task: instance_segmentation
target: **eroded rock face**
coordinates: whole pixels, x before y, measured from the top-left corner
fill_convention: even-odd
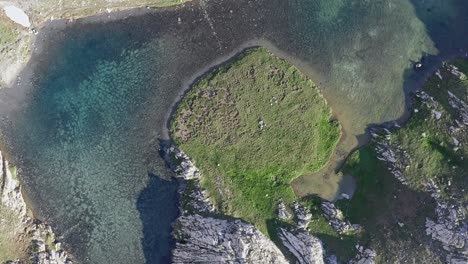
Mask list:
[[[274,264],[289,263],[277,246],[252,225],[239,220],[230,221],[197,215],[180,216],[177,221],[175,235],[177,240],[175,248],[173,251],[173,263],[269,263]]]
[[[321,241],[307,232],[300,230],[288,230],[284,228],[280,228],[279,236],[283,243],[296,258],[299,264],[324,264],[324,250]]]

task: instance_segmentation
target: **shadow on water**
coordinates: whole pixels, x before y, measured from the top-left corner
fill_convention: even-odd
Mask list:
[[[141,221],[143,225],[143,237],[141,242],[145,259],[147,264],[170,263],[171,258],[170,253],[170,249],[172,245],[171,230],[171,224],[176,219],[178,210],[176,204],[168,201],[173,201],[177,200],[177,181],[174,179],[167,180],[153,174],[149,174],[149,182],[147,186],[139,195],[137,202],[137,208],[139,212]]]

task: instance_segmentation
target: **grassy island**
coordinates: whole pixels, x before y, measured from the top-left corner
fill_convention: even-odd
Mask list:
[[[193,159],[203,176],[201,184],[209,193],[215,205],[225,213],[251,222],[267,234],[266,221],[276,218],[277,205],[281,200],[289,207],[295,198],[289,181],[301,175],[318,171],[327,163],[340,137],[340,125],[331,119],[331,110],[313,82],[286,61],[276,57],[263,48],[249,49],[236,60],[218,68],[200,80],[186,95],[180,103],[171,124],[172,137],[178,147]]]

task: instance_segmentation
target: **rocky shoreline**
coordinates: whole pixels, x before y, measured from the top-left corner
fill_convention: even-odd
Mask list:
[[[4,209],[9,211],[18,221],[18,230],[17,236],[24,236],[30,244],[28,247],[30,254],[28,263],[39,264],[70,264],[72,263],[66,251],[62,249],[61,244],[56,238],[55,234],[50,226],[32,217],[26,204],[21,191],[21,187],[16,174],[16,168],[10,164],[0,151],[0,199],[1,205]],[[28,260],[22,259],[8,260],[6,263],[17,264],[23,263]]]
[[[307,231],[307,227],[311,220],[313,214],[298,202],[294,203],[294,209],[292,213],[279,203],[278,214],[278,219],[295,219],[295,227],[278,227],[278,236],[281,242],[281,249],[272,241],[251,224],[241,220],[222,215],[210,201],[207,193],[200,188],[199,182],[202,176],[188,156],[172,145],[162,146],[161,153],[168,165],[177,175],[180,182],[179,193],[181,198],[180,207],[180,215],[174,224],[173,236],[175,241],[175,245],[172,252],[172,259],[174,263],[204,262],[235,263],[297,263],[306,264],[337,263],[336,257],[327,255],[321,241]],[[343,216],[340,210],[334,207],[333,203],[323,201],[322,206],[330,225],[339,232],[344,233],[361,229],[358,225],[351,225]],[[376,254],[372,249],[362,249],[359,254],[349,263],[362,263],[371,264]]]

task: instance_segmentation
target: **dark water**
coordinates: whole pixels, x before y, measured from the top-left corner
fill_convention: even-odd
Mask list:
[[[426,73],[413,73],[412,63],[429,53],[427,71],[439,63],[441,58],[460,51],[467,41],[465,25],[468,5],[461,1],[415,1],[406,0],[382,1],[314,0],[226,1],[196,2],[178,8],[153,11],[135,11],[118,14],[122,19],[90,18],[72,23],[54,22],[41,31],[36,42],[38,48],[23,75],[21,86],[7,91],[0,96],[1,126],[5,147],[13,160],[22,170],[24,186],[38,216],[50,222],[63,237],[66,246],[80,263],[167,263],[170,253],[170,225],[176,215],[176,185],[158,154],[159,141],[168,139],[166,124],[174,103],[193,78],[247,46],[264,45],[297,65],[320,86],[347,133],[353,136],[362,133],[367,125],[397,118],[402,114],[405,103],[404,92],[415,88]]]

